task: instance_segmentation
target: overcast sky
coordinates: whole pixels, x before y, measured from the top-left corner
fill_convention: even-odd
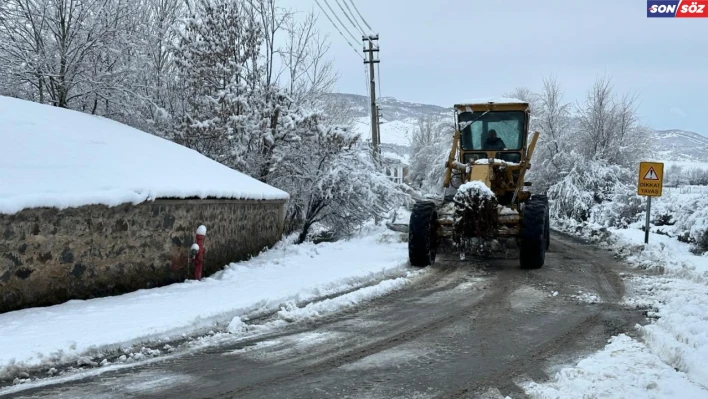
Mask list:
[[[499,96],[519,86],[526,86],[535,91],[540,89],[543,77],[553,75],[562,83],[567,101],[581,100],[597,76],[610,76],[618,93],[633,92],[640,96],[639,112],[643,122],[657,129],[678,128],[708,134],[708,18],[685,19],[647,18],[645,0],[504,0],[471,1],[465,0],[353,0],[362,15],[380,37],[381,94],[405,101],[449,106],[467,98]],[[319,16],[319,29],[329,34],[332,43],[330,53],[340,74],[337,90],[341,92],[366,94],[363,61],[333,27],[324,15]],[[296,10],[321,12],[314,0],[282,0],[281,4]],[[349,24],[335,0],[326,0],[358,41],[352,44],[361,49],[360,35]],[[319,3],[332,16],[324,0]]]

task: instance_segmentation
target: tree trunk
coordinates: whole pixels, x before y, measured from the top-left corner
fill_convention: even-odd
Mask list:
[[[296,242],[296,244],[302,244],[306,239],[309,232],[310,224],[311,223],[305,223],[305,224],[302,229],[301,233],[300,233]]]

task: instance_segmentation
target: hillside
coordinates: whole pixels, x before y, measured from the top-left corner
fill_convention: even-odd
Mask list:
[[[452,115],[450,109],[435,105],[412,103],[397,100],[390,97],[382,97],[379,101],[379,106],[381,110],[381,142],[396,147],[407,147],[409,143],[409,134],[417,125],[417,117],[426,115],[437,116]],[[344,106],[350,106],[356,121],[355,130],[367,139],[371,139],[370,107],[369,97],[353,94],[336,93],[328,96],[336,98],[336,101]]]
[[[694,167],[697,164],[703,164],[704,167],[708,167],[708,137],[693,132],[681,130],[658,130],[654,132],[656,141],[654,147],[658,158],[674,164]]]
[[[409,144],[409,135],[417,126],[417,118],[424,115],[435,116],[439,115],[452,117],[452,110],[441,106],[406,102],[389,97],[381,97],[379,105],[382,111],[381,139],[382,143],[390,145],[404,151]],[[695,132],[680,130],[656,130],[652,132],[654,136],[653,147],[657,158],[669,164],[675,164],[691,167],[701,167],[708,168],[708,137]],[[360,95],[337,93],[329,96],[335,96],[339,102],[351,105],[356,121],[355,129],[366,139],[370,139],[371,135],[368,97]]]

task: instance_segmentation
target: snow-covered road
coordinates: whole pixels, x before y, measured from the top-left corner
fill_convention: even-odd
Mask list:
[[[150,343],[152,347],[183,336],[223,330],[236,318],[231,328],[238,324],[239,317],[277,311],[284,307],[281,318],[292,319],[317,310],[310,307],[298,308],[297,304],[407,275],[407,247],[398,234],[380,229],[365,232],[349,241],[316,245],[309,243],[295,245],[285,242],[251,260],[229,265],[225,270],[198,282],[193,280],[160,288],[148,289],[118,296],[85,300],[74,300],[54,306],[21,310],[0,315],[0,378],[24,377],[22,373],[38,367],[45,372],[63,364],[100,363],[111,353],[125,350],[129,358],[135,343],[139,352],[142,344]],[[393,280],[384,288],[393,289],[403,280]],[[330,307],[347,305],[329,303]],[[351,297],[354,302],[363,298]],[[371,289],[368,295],[377,295]]]
[[[629,229],[609,229],[612,244],[604,245],[625,258],[639,269],[639,275],[626,275],[627,292],[623,304],[647,310],[647,316],[654,320],[649,324],[629,330],[635,337],[620,334],[612,338],[605,348],[590,356],[561,369],[546,383],[527,382],[524,386],[530,397],[540,399],[563,398],[708,398],[708,256],[699,256],[690,252],[690,246],[665,235],[651,233],[648,246],[644,247],[644,232],[636,225]]]
[[[642,246],[643,233],[636,229],[610,230],[614,242],[603,250],[561,236],[555,237],[544,269],[521,272],[514,261],[460,262],[448,259],[436,267],[414,271],[406,266],[406,245],[397,233],[373,229],[349,241],[328,244],[295,246],[286,242],[252,260],[236,264],[208,279],[128,294],[0,315],[0,353],[6,377],[17,378],[16,384],[0,390],[2,394],[38,394],[59,397],[110,397],[117,389],[123,397],[146,395],[166,397],[176,394],[198,397],[228,391],[271,396],[286,392],[306,397],[362,390],[376,398],[404,393],[423,398],[465,390],[487,393],[490,397],[575,398],[595,397],[708,398],[708,257],[691,254],[688,246],[664,235],[652,234],[650,246]],[[612,258],[619,253],[631,266]],[[384,373],[386,381],[371,378]],[[232,382],[226,375],[242,376]],[[225,368],[212,377],[215,367]],[[189,366],[182,359],[189,353]]]
[[[520,270],[516,259],[482,261],[441,258],[437,265],[399,277],[407,268],[393,265],[393,277],[363,288],[298,307],[288,305],[268,317],[246,319],[234,316],[222,332],[197,338],[183,349],[142,362],[91,368],[89,374],[67,375],[13,386],[3,390],[25,397],[45,396],[54,398],[139,397],[172,398],[176,397],[303,398],[360,397],[382,398],[399,397],[430,398],[496,389],[496,398],[521,394],[515,377],[536,376],[545,365],[578,353],[601,349],[611,334],[629,329],[644,318],[641,311],[616,306],[625,290],[617,272],[624,267],[606,253],[596,254],[594,248],[555,236],[544,269]],[[351,242],[357,245],[358,253],[344,249],[353,244],[342,243],[338,253],[319,246],[299,256],[315,262],[326,254],[362,259],[381,246],[391,249],[391,262],[406,254],[405,244],[379,244],[380,235]],[[151,357],[150,351],[139,355]]]

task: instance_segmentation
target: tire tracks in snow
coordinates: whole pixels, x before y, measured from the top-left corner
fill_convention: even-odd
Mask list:
[[[83,372],[90,371],[98,372],[101,368],[100,359],[106,359],[109,363],[117,366],[136,367],[145,362],[151,363],[168,354],[173,357],[229,344],[240,343],[245,347],[261,341],[266,337],[276,337],[287,333],[279,332],[280,328],[272,328],[272,331],[250,337],[235,337],[227,336],[215,342],[209,342],[211,337],[227,333],[228,324],[233,318],[238,316],[238,311],[233,314],[225,315],[212,326],[196,329],[192,334],[184,334],[179,338],[160,339],[134,342],[129,345],[130,350],[112,349],[107,350],[100,348],[82,353],[63,362],[52,362],[35,367],[18,367],[15,375],[20,374],[21,378],[0,379],[0,396],[16,391],[7,387],[24,388],[19,384],[26,383],[30,386],[37,382],[45,383],[56,376],[65,377],[71,380],[80,379]],[[345,296],[367,288],[374,287],[385,282],[407,277],[408,273],[416,269],[404,268],[399,270],[384,272],[382,276],[346,284],[346,289],[335,288],[328,294],[316,295],[304,300],[285,301],[264,310],[256,310],[242,315],[249,326],[261,326],[279,320],[278,313],[286,307],[304,308],[311,305]],[[140,354],[133,360],[125,355]],[[118,361],[122,356],[129,362]],[[205,344],[194,344],[200,341],[207,341]],[[302,321],[306,326],[309,321]],[[306,330],[314,327],[307,326]]]
[[[451,398],[510,395],[516,398],[526,396],[518,385],[523,379],[544,380],[548,366],[568,362],[603,345],[609,336],[626,331],[642,320],[642,312],[617,305],[625,290],[617,272],[626,270],[608,254],[590,246],[576,242],[554,232],[546,267],[536,270],[519,270],[517,260],[484,259],[476,261],[441,257],[439,263],[411,280],[400,289],[337,311],[293,322],[256,336],[247,336],[181,354],[167,361],[126,368],[111,375],[114,390],[122,381],[156,372],[188,376],[194,383],[188,386],[160,389],[145,395],[155,398],[189,397],[230,398],[266,397],[273,398],[388,398],[392,397]],[[93,377],[36,393],[107,392],[111,389]],[[603,303],[587,304],[572,297],[579,288],[596,292]],[[276,313],[264,314],[247,321],[254,327],[279,320]]]

